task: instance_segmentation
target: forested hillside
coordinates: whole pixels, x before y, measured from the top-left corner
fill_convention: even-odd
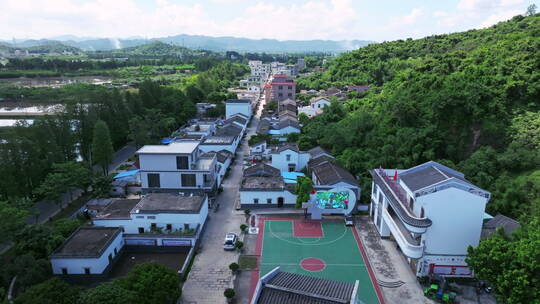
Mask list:
[[[444,35],[433,36],[417,40],[410,39],[375,44],[341,55],[332,62],[328,70],[299,80],[300,89],[324,89],[332,86],[343,87],[350,84],[368,84],[373,88],[364,96],[357,95],[342,106],[334,104],[322,115],[310,120],[304,119],[305,126],[299,141],[301,148],[305,149],[318,144],[334,153],[343,165],[361,177],[364,191],[368,196],[370,179],[367,170],[373,168],[408,168],[429,160],[438,160],[465,173],[472,182],[492,192],[493,196],[487,210],[492,213],[501,213],[518,219],[534,211],[532,205],[540,206],[540,156],[540,15],[527,17],[518,16],[487,29]]]

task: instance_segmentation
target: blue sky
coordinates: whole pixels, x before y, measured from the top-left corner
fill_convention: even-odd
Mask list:
[[[448,0],[444,1],[396,0],[369,1],[361,0],[205,0],[19,0],[0,0],[0,39],[23,38],[43,38],[65,35],[120,38],[138,36],[151,38],[181,34],[194,34],[216,36],[231,36],[253,38],[270,38],[282,40],[302,40],[317,39],[350,40],[354,39],[380,41],[423,37],[428,35],[461,31],[469,29],[486,27],[524,12],[529,4],[539,1],[531,0]]]

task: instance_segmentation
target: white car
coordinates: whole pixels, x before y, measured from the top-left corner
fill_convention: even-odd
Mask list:
[[[224,244],[223,246],[224,250],[233,250],[236,248],[235,245],[238,239],[238,237],[235,233],[231,233],[231,232],[226,234]]]
[[[349,215],[347,217],[346,215],[344,219],[345,225],[346,226],[354,226],[354,224],[353,217]]]

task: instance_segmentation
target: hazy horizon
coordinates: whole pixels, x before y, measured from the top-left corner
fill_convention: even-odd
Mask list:
[[[59,36],[96,37],[125,39],[131,37],[143,37],[149,39],[185,34],[218,37],[229,37],[255,39],[298,40],[330,40],[334,41],[355,40],[384,41],[409,38],[419,38],[427,36],[487,27],[525,12],[528,5],[537,2],[533,0],[459,0],[426,2],[421,0],[411,0],[404,3],[396,0],[378,2],[343,0],[299,0],[295,1],[277,0],[270,2],[243,0],[118,0],[114,1],[98,0],[51,0],[38,9],[34,0],[0,0],[0,39],[10,41],[14,37],[21,40],[54,38]]]

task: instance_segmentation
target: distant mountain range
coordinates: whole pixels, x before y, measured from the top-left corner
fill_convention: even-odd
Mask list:
[[[156,41],[163,42],[178,46],[194,49],[202,49],[221,52],[226,51],[249,52],[283,53],[306,52],[323,52],[338,53],[356,49],[374,42],[363,40],[343,40],[339,41],[325,40],[289,40],[283,41],[272,39],[253,39],[230,37],[215,37],[196,35],[187,35],[183,34],[174,36],[160,38],[146,39],[136,37],[127,39],[105,38],[95,38],[91,37],[85,38],[68,35],[58,36],[51,39],[29,40],[14,40],[15,44],[11,41],[3,41],[9,43],[11,47],[27,48],[42,45],[47,45],[58,43],[78,48],[85,51],[104,51],[137,46]]]

